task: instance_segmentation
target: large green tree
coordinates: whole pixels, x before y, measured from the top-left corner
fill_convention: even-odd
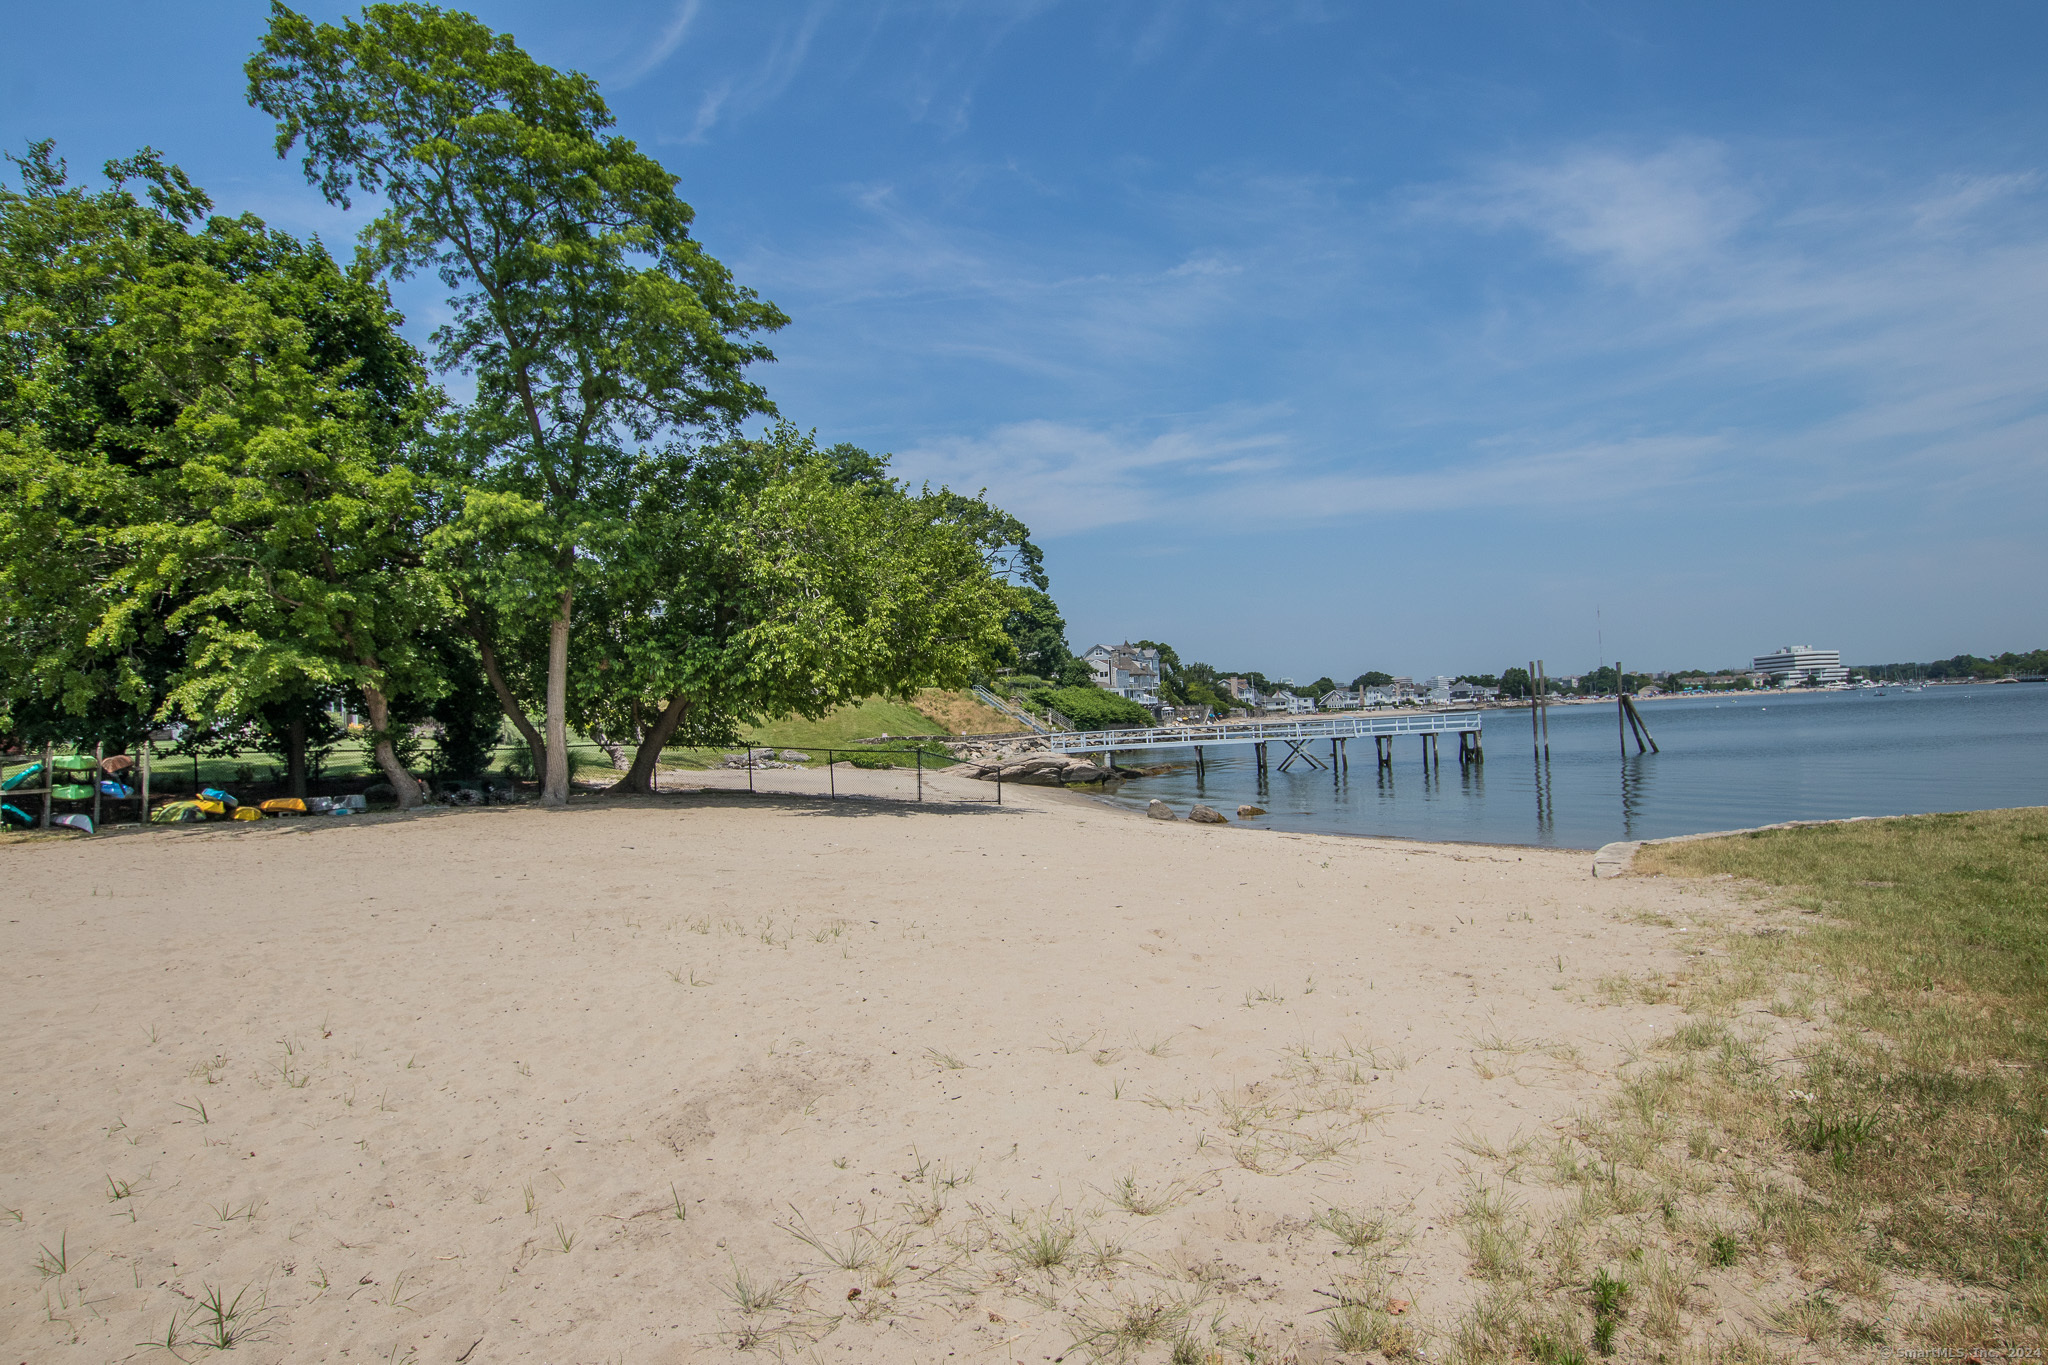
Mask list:
[[[474,375],[475,397],[462,416],[477,494],[507,498],[485,521],[520,553],[496,557],[509,576],[465,615],[477,627],[510,624],[509,638],[526,638],[515,618],[541,611],[546,620],[544,801],[566,800],[570,652],[581,557],[596,543],[622,541],[616,521],[632,499],[624,486],[643,448],[771,409],[764,392],[744,376],[748,365],[773,358],[755,335],[783,326],[785,315],[743,287],[689,235],[694,212],[676,192],[677,179],[625,139],[608,133],[614,120],[589,78],[548,68],[472,17],[419,4],[369,5],[358,20],[319,25],[277,2],[261,50],[247,62],[250,102],[276,118],[279,156],[302,144],[305,175],[334,203],[346,205],[355,191],[383,196],[386,208],[361,236],[367,261],[397,276],[431,269],[451,291],[452,320],[435,334],[438,364]]]
[[[436,689],[416,642],[440,610],[431,582],[416,571],[425,510],[418,478],[403,460],[431,402],[419,360],[401,339],[381,287],[338,266],[318,244],[303,244],[246,216],[186,225],[211,205],[182,175],[149,154],[107,167],[114,186],[96,195],[69,186],[45,143],[24,162],[24,192],[0,198],[6,276],[0,282],[13,349],[0,422],[0,550],[7,616],[27,622],[53,610],[57,627],[5,664],[30,694],[57,695],[75,715],[112,696],[142,719],[177,713],[210,730],[229,729],[320,691],[343,687],[362,697],[377,760],[405,805],[421,793],[393,748],[391,697]],[[150,186],[147,210],[124,186],[132,178]],[[156,656],[154,672],[133,666],[138,653]]]
[[[121,530],[136,503],[158,415],[132,412],[124,388],[134,376],[133,362],[109,343],[114,300],[154,260],[193,252],[188,226],[210,206],[204,195],[152,153],[106,165],[110,187],[95,193],[72,185],[48,141],[12,157],[20,188],[0,186],[0,627],[0,725],[28,741],[84,739],[126,748],[148,726],[184,657],[183,643],[163,628],[166,600],[125,616],[126,630],[101,629],[118,602],[109,573],[126,559]]]
[[[1003,652],[1002,621],[1020,592],[991,561],[1002,515],[982,501],[939,490],[914,492],[884,476],[885,461],[850,479],[847,462],[784,423],[763,438],[732,440],[708,449],[648,456],[640,468],[643,493],[622,537],[597,553],[604,566],[579,621],[579,666],[571,674],[571,718],[634,755],[616,791],[644,791],[661,749],[672,742],[729,743],[743,720],[794,713],[813,717],[858,698],[928,686],[962,686]]]
[[[1017,604],[1005,621],[1005,631],[1011,645],[1016,667],[1023,673],[1063,685],[1087,684],[1091,676],[1086,665],[1076,660],[1065,637],[1065,621],[1054,599],[1040,587],[1026,586],[1020,589]]]

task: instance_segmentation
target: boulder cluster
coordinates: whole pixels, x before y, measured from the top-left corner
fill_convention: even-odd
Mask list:
[[[724,755],[714,767],[729,769],[743,769],[752,768],[758,770],[797,768],[810,759],[808,754],[791,749],[780,750],[764,749],[746,753],[733,753]]]
[[[1206,804],[1194,804],[1187,817],[1190,822],[1208,824],[1228,824],[1228,818]],[[1148,804],[1147,813],[1150,818],[1171,821],[1179,818],[1163,800],[1153,799]]]
[[[1117,767],[1105,768],[1077,755],[1037,752],[1020,756],[962,763],[950,771],[985,781],[1057,787],[1098,783],[1141,775],[1137,770]]]
[[[997,764],[1030,754],[1043,753],[1043,741],[1034,736],[1022,736],[1013,738],[989,740],[947,740],[947,748],[962,762],[981,765]]]

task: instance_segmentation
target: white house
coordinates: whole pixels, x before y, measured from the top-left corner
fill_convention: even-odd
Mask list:
[[[1157,649],[1136,647],[1126,642],[1120,646],[1095,645],[1081,657],[1089,664],[1095,685],[1143,705],[1159,705],[1160,661]]]
[[[1249,708],[1255,708],[1262,704],[1264,697],[1248,680],[1240,676],[1233,675],[1222,680],[1222,687],[1232,699]]]

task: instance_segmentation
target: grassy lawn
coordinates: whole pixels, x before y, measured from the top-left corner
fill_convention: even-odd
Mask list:
[[[1791,1156],[1837,1230],[1867,1246],[1879,1262],[2002,1293],[2036,1326],[2048,1304],[2048,1007],[2048,811],[2039,808],[1837,824],[1646,848],[1637,869],[1685,875],[1728,875],[1771,888],[1779,899],[1816,917],[1810,929],[1751,951],[1748,968],[1811,978],[1832,998],[1831,1031],[1807,1060],[1804,1093],[1786,1127]]]
[[[756,746],[796,749],[811,755],[811,767],[827,762],[826,750],[886,751],[898,765],[914,765],[916,749],[924,749],[926,766],[942,766],[952,759],[940,745],[914,742],[921,737],[942,737],[951,733],[946,727],[907,703],[877,697],[839,708],[815,721],[794,715],[744,727],[743,738]],[[661,765],[671,768],[701,768],[712,766],[731,749],[665,749]],[[858,742],[886,734],[906,742],[879,746]],[[842,761],[850,755],[838,752],[833,759]],[[601,756],[593,756],[592,763],[601,762]]]
[[[1889,1351],[1984,1359],[2048,1345],[2048,809],[2027,809],[1826,825],[1643,848],[1636,873],[1708,879],[1680,973],[1600,978],[1594,991],[1613,1005],[1681,1006],[1683,1017],[1639,1045],[1619,1073],[1618,1093],[1553,1136],[1465,1148],[1478,1160],[1455,1219],[1481,1291],[1443,1343],[1447,1359],[1577,1365],[1601,1358],[1710,1362],[1861,1361]]]
[[[907,703],[877,697],[840,708],[815,721],[796,716],[761,723],[746,729],[746,737],[755,744],[797,748],[850,747],[860,740],[887,734],[891,736],[923,736],[948,734],[945,728]]]

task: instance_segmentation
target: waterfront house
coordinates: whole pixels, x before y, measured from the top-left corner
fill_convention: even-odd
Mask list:
[[[1095,645],[1081,657],[1089,666],[1096,686],[1146,706],[1159,706],[1160,661],[1158,649],[1137,647],[1126,642],[1118,646]]]

